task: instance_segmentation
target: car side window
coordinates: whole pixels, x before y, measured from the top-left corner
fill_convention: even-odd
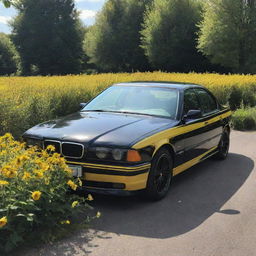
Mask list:
[[[197,95],[196,94],[194,90],[195,89],[187,89],[189,90],[185,90],[184,95],[184,114],[187,114],[189,110],[200,110],[200,106]]]
[[[201,108],[203,115],[206,115],[215,111],[217,111],[218,107],[217,103],[213,96],[205,90],[203,89],[198,89],[196,88],[195,90],[198,96],[201,107]]]

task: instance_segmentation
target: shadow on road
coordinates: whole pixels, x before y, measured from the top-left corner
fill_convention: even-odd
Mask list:
[[[129,235],[156,238],[167,238],[183,234],[197,227],[209,217],[216,212],[227,214],[240,214],[239,209],[227,209],[220,211],[221,207],[234,195],[247,179],[254,167],[254,163],[250,158],[237,154],[230,154],[227,160],[223,161],[218,161],[208,160],[194,167],[175,178],[169,193],[167,197],[159,202],[147,202],[139,197],[125,197],[95,196],[94,208],[102,212],[102,217],[94,223],[93,228],[97,230]]]
[[[239,209],[221,209],[224,204],[235,194],[247,179],[254,167],[254,163],[250,158],[237,154],[230,154],[226,161],[216,161],[208,160],[194,167],[175,178],[169,193],[167,197],[161,201],[157,202],[148,202],[139,197],[117,197],[94,195],[95,199],[93,203],[95,211],[102,211],[102,217],[96,220],[92,225],[94,230],[89,232],[83,230],[74,235],[55,244],[46,246],[40,249],[33,249],[26,253],[21,251],[16,255],[23,256],[31,256],[38,255],[42,256],[75,255],[87,255],[91,253],[94,247],[99,247],[94,242],[94,238],[111,239],[111,235],[106,232],[161,239],[168,238],[186,233],[197,227],[214,213],[217,212],[231,215],[240,213]]]

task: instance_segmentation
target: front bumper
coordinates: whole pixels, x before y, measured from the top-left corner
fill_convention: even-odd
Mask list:
[[[148,177],[149,172],[151,165],[150,163],[143,164],[131,166],[117,166],[97,164],[87,163],[74,162],[68,161],[67,164],[77,165],[82,166],[83,170],[83,177],[82,177],[84,188],[88,191],[97,193],[110,194],[121,194],[125,195],[128,194],[132,194],[132,192],[142,190],[146,188]]]

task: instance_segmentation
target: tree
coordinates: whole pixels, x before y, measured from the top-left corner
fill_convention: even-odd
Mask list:
[[[130,71],[136,71],[138,70],[143,71],[148,70],[149,66],[146,58],[144,55],[143,51],[140,47],[140,36],[141,24],[143,20],[143,14],[147,4],[150,4],[152,0],[108,0],[105,4],[102,10],[97,16],[95,25],[91,27],[85,39],[85,49],[90,58],[90,62],[95,64],[101,71],[113,72]]]
[[[2,33],[0,33],[0,75],[9,75],[17,72],[18,68],[18,55],[13,44],[8,36]]]
[[[8,8],[12,5],[15,5],[16,1],[14,0],[0,0],[0,2],[2,2],[6,8]]]
[[[200,27],[198,49],[210,59],[213,63],[217,63],[232,69],[233,72],[246,73],[256,73],[256,43],[255,45],[256,37],[256,0],[209,0],[205,5],[205,9],[203,21],[201,22]]]
[[[13,33],[12,37],[17,49],[20,54],[23,74],[28,75],[32,73],[46,75],[78,73],[81,72],[81,67],[84,53],[82,44],[83,38],[83,29],[74,5],[74,0],[20,0],[18,5],[16,7],[19,13],[12,23]]]
[[[198,30],[197,25],[201,19],[201,5],[199,1],[195,0],[155,0],[152,8],[147,10],[144,20],[143,30],[141,31],[142,39],[142,46],[145,51],[145,53],[154,68],[169,71],[178,71],[182,72],[195,71],[202,71],[206,70],[209,64],[205,58],[196,50],[196,34]]]

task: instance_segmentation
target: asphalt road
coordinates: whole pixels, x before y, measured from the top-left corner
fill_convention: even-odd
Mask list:
[[[102,217],[93,223],[89,232],[83,231],[54,245],[30,251],[22,254],[28,256],[36,255],[51,256],[55,255],[90,256],[194,256],[256,256],[256,176],[255,172],[256,150],[256,132],[248,133],[232,132],[230,154],[227,160],[221,161],[207,160],[175,178],[167,198],[159,202],[153,203],[144,201],[138,197],[122,197],[96,196],[93,206],[102,212]]]

